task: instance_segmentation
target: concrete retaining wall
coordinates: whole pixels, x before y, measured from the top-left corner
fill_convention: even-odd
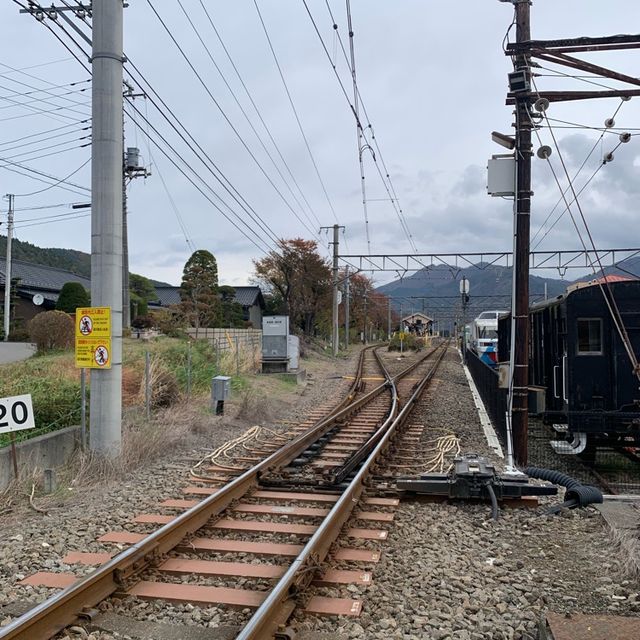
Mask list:
[[[74,426],[49,433],[21,442],[16,445],[18,459],[19,473],[23,475],[30,474],[35,469],[55,468],[66,463],[74,451],[79,445],[81,435],[79,426]],[[0,449],[0,491],[4,490],[14,478],[13,463],[11,456],[11,446]]]

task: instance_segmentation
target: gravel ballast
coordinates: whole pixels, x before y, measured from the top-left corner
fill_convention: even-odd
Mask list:
[[[537,638],[537,625],[545,611],[615,613],[640,616],[640,583],[625,578],[621,557],[614,550],[600,515],[593,508],[564,513],[557,517],[542,516],[543,508],[503,509],[497,522],[492,521],[488,504],[434,504],[410,498],[396,507],[394,523],[366,525],[390,531],[385,543],[366,541],[348,544],[381,550],[383,559],[376,565],[339,566],[373,571],[372,584],[366,588],[352,585],[330,590],[332,594],[364,600],[360,618],[324,618],[295,614],[293,622],[301,629],[328,633],[330,637],[387,639],[530,640]],[[194,461],[219,444],[244,432],[254,422],[223,420],[206,437],[194,436],[183,448],[130,475],[118,484],[74,490],[74,495],[48,507],[48,516],[25,509],[0,519],[4,540],[0,553],[0,605],[17,601],[38,602],[54,592],[49,589],[16,586],[18,580],[39,570],[69,572],[79,575],[92,571],[91,567],[67,566],[60,561],[69,550],[102,551],[115,549],[95,541],[105,532],[115,530],[143,531],[130,520],[140,512],[157,512],[157,504],[166,498],[182,497],[181,490],[188,482],[188,471]],[[425,424],[423,440],[454,432],[460,439],[462,452],[477,452],[500,464],[484,441],[477,413],[456,351],[450,349],[411,424]],[[101,607],[140,620],[213,628],[242,623],[252,612],[143,601],[113,599]],[[310,368],[314,381],[301,396],[290,395],[280,406],[279,423],[303,420],[311,409],[342,396],[349,382],[336,376],[353,374],[355,358],[336,362],[320,357]],[[79,629],[68,635],[96,640],[126,639],[127,635],[96,632],[89,635]],[[285,564],[291,560],[270,557],[269,562]],[[0,613],[0,623],[6,624],[12,617]],[[411,357],[405,358],[402,368],[410,363]],[[311,588],[309,594],[326,592]],[[211,559],[234,559],[223,555]]]

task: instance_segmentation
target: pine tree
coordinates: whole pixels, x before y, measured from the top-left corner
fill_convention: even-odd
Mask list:
[[[207,250],[196,250],[185,264],[180,291],[181,307],[197,331],[201,327],[215,327],[220,325],[221,305],[218,293],[218,274],[216,258]]]

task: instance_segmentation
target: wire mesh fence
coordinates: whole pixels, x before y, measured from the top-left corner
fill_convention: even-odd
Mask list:
[[[592,438],[587,437],[587,444],[578,454],[559,453],[562,449],[567,450],[566,446],[553,444],[566,442],[566,434],[551,424],[545,424],[542,415],[530,415],[527,444],[529,465],[560,471],[571,476],[585,484],[592,484],[598,486],[607,493],[629,493],[640,494],[640,451],[632,446],[615,446],[599,444]],[[506,449],[506,424],[507,390],[499,387],[497,370],[485,364],[472,351],[467,351],[466,363],[501,443]]]

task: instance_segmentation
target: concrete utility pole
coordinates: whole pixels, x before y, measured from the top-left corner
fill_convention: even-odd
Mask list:
[[[332,323],[333,329],[332,333],[333,351],[334,358],[338,355],[339,347],[339,334],[338,313],[339,307],[338,296],[339,292],[338,283],[338,267],[339,245],[339,225],[335,224],[333,227],[333,306]]]
[[[366,294],[365,292],[364,301],[364,329],[363,333],[364,339],[364,344],[366,345],[368,341],[367,336],[367,323],[368,317],[367,319],[368,299]]]
[[[528,92],[516,95],[516,137],[515,154],[516,158],[515,233],[514,279],[515,295],[514,333],[512,337],[514,344],[512,422],[515,458],[518,464],[527,465],[528,419],[528,355],[529,333],[528,321],[529,303],[529,259],[530,237],[531,187],[531,158],[532,154],[530,105],[532,100]],[[516,19],[516,43],[531,41],[530,20],[530,5],[528,0],[524,1],[519,0],[515,5]],[[515,70],[524,72],[530,83],[530,56],[523,53],[515,57]]]
[[[349,345],[350,316],[350,282],[349,269],[347,266],[346,270],[345,281],[345,349],[348,349]]]
[[[339,347],[339,334],[338,313],[339,303],[338,305],[339,289],[338,264],[339,260],[339,230],[345,227],[336,224],[331,227],[321,227],[320,230],[333,229],[333,243],[329,243],[333,245],[333,291],[332,334],[332,350],[334,358],[338,355]]]
[[[3,317],[4,323],[4,340],[6,343],[9,339],[11,309],[11,290],[12,268],[12,243],[14,220],[14,194],[6,194],[9,201],[7,229],[6,254],[5,284],[4,287],[4,312]]]
[[[122,94],[123,34],[123,0],[102,0],[94,3],[92,26],[92,126],[92,305],[111,307],[111,324],[112,338],[111,369],[92,371],[90,409],[90,449],[111,456],[119,454],[121,444],[122,382],[122,212],[123,199],[122,184],[123,134],[122,118],[123,100]]]

